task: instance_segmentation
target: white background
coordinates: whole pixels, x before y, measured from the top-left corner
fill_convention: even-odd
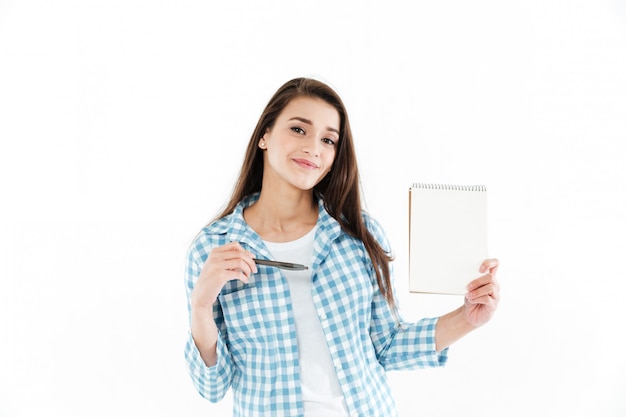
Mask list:
[[[231,394],[218,404],[209,403],[194,392],[182,358],[188,324],[182,270],[187,246],[199,229],[214,216],[228,197],[252,129],[271,94],[284,82],[296,76],[313,76],[331,84],[348,106],[357,148],[367,209],[384,225],[395,249],[398,295],[407,320],[442,314],[460,304],[459,297],[412,295],[407,290],[407,189],[413,181],[488,185],[490,254],[501,259],[502,302],[492,322],[455,344],[445,369],[393,372],[389,374],[402,416],[525,416],[530,415],[625,416],[626,346],[623,318],[626,242],[626,4],[622,1],[461,1],[421,2],[379,1],[250,1],[5,0],[0,2],[0,416],[230,416]]]

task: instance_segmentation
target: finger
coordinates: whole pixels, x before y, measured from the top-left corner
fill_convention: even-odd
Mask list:
[[[237,280],[241,281],[246,284],[249,283],[249,276],[245,274],[242,270],[236,269],[223,269],[215,274],[218,281],[224,284],[228,281],[232,281]]]
[[[258,272],[256,262],[255,264],[254,258],[254,254],[247,250],[245,255],[242,259],[247,263],[251,271],[254,273]]]
[[[234,258],[232,259],[226,260],[220,264],[220,268],[222,268],[228,271],[240,271],[247,277],[249,277],[253,271],[252,267],[245,260],[241,258]]]
[[[488,283],[477,288],[471,291],[467,291],[466,298],[471,301],[480,299],[486,297],[493,299],[497,298],[498,293],[496,283]]]
[[[218,263],[238,259],[243,260],[248,266],[249,270],[255,273],[258,271],[255,263],[253,254],[249,251],[244,249],[238,242],[231,242],[213,249],[209,256],[212,262]]]
[[[496,272],[499,265],[499,260],[494,258],[490,259],[487,259],[482,262],[479,268],[479,272],[483,273],[486,272],[494,273]]]
[[[487,295],[485,295],[480,297],[472,299],[466,297],[465,302],[472,305],[476,305],[489,306],[494,308],[498,305],[498,300],[494,298]]]
[[[212,253],[221,253],[236,252],[245,253],[246,251],[241,245],[239,242],[235,241],[222,245],[212,249]]]
[[[246,266],[245,270],[255,273],[257,272],[257,267],[254,261],[254,255],[249,251],[241,249],[241,251],[237,250],[238,251],[231,251],[224,254],[224,261],[234,261],[243,262]]]
[[[477,278],[470,282],[466,287],[468,291],[471,291],[488,284],[494,283],[495,279],[493,275],[494,274],[488,273]]]

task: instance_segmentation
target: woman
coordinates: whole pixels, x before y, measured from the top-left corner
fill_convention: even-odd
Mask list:
[[[499,287],[495,279],[498,260],[485,260],[480,268],[484,275],[469,284],[464,304],[446,315],[413,323],[401,322],[394,302],[390,248],[380,225],[361,209],[359,176],[348,117],[341,99],[330,87],[316,80],[300,78],[287,82],[271,98],[252,135],[234,192],[225,210],[197,236],[189,250],[186,281],[191,330],[185,352],[192,380],[201,395],[215,403],[232,387],[235,416],[392,416],[398,414],[385,375],[386,370],[444,366],[449,345],[491,318],[499,300]],[[307,265],[308,269],[297,272],[254,263],[256,259],[276,260]]]

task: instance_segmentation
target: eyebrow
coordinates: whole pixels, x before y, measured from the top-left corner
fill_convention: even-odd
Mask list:
[[[288,121],[295,120],[301,121],[303,123],[313,126],[313,124],[311,120],[304,118],[296,116],[289,119],[288,120]],[[340,135],[340,132],[336,129],[331,127],[327,127],[327,130],[331,131],[337,134],[338,135]]]

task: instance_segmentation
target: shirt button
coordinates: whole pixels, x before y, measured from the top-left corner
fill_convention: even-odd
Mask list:
[[[325,313],[320,313],[319,317],[322,321],[326,320],[327,317]]]
[[[334,365],[337,370],[341,370],[342,369],[342,365],[340,359],[339,361],[338,359],[334,361]]]

